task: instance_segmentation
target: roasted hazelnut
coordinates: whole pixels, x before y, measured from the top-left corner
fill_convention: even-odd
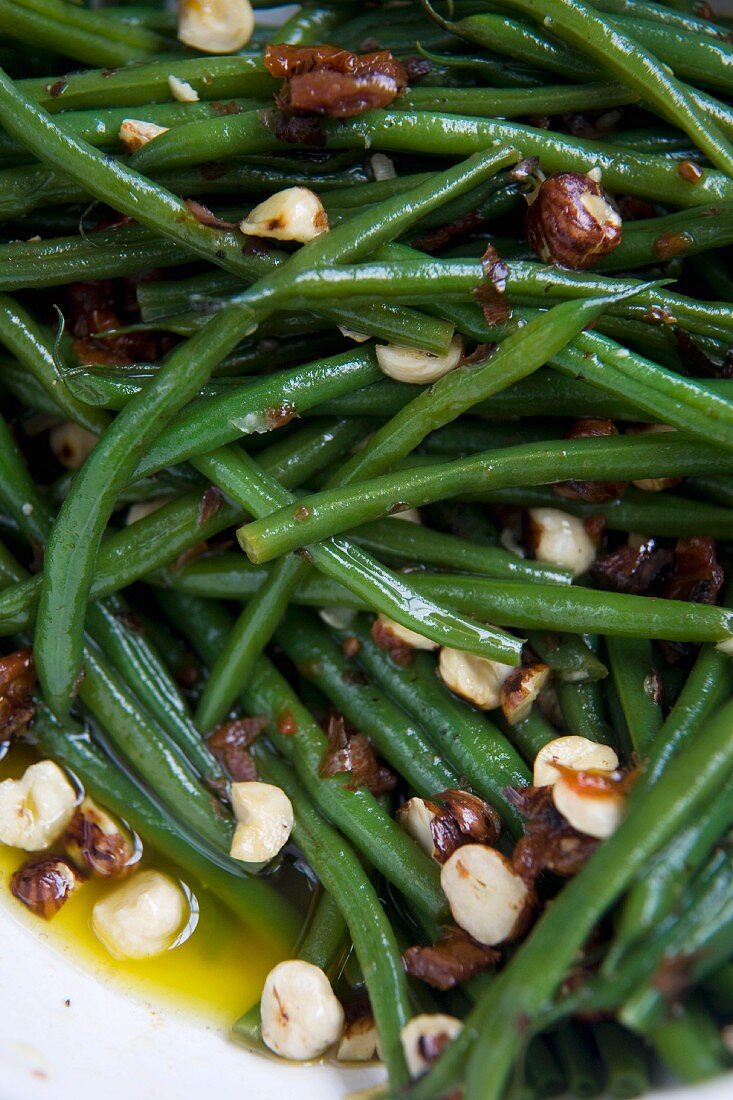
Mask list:
[[[138,861],[140,853],[133,837],[110,815],[86,796],[78,808],[68,827],[65,839],[66,852],[72,861],[87,874],[104,878],[120,877],[132,870]]]
[[[43,856],[28,860],[11,878],[11,891],[32,913],[45,919],[51,919],[62,907],[84,880],[80,874],[69,861],[61,857],[47,857]]]
[[[621,217],[606,195],[599,181],[588,175],[571,172],[559,172],[543,181],[527,211],[525,225],[528,244],[543,262],[560,264],[573,269],[588,268],[615,249],[621,243],[622,231]]]

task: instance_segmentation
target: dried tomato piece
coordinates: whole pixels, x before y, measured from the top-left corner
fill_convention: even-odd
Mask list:
[[[393,791],[397,784],[397,776],[378,758],[367,736],[348,727],[345,718],[339,714],[332,714],[329,719],[327,731],[328,747],[323,757],[319,771],[322,778],[344,773],[350,773],[352,787],[367,787],[375,796]]]
[[[711,604],[716,602],[724,581],[724,573],[716,558],[716,545],[712,538],[705,536],[695,536],[678,540],[675,547],[673,569],[663,591],[664,598]]]
[[[445,991],[471,978],[498,962],[500,954],[497,950],[478,943],[466,933],[458,929],[450,929],[432,946],[412,946],[403,953],[403,960],[407,973],[433,987]]]
[[[271,75],[284,81],[276,101],[281,110],[295,114],[314,114],[343,119],[357,115],[369,110],[388,107],[407,88],[407,74],[403,65],[387,50],[359,55],[338,47],[328,46],[293,46],[279,43],[268,45],[265,52],[265,65]]]
[[[35,709],[33,694],[36,679],[32,647],[26,647],[0,658],[0,742],[23,736],[34,717]]]
[[[648,539],[637,547],[626,544],[596,560],[591,567],[590,573],[594,580],[604,589],[623,593],[638,595],[657,591],[672,563],[673,556],[670,550],[657,546],[655,539]]]

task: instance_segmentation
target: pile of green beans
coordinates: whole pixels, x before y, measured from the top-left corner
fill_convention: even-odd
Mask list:
[[[274,0],[255,0],[251,40],[214,55],[178,40],[178,17],[163,0],[97,6],[89,0],[0,0],[0,296],[0,630],[4,656],[32,645],[34,714],[19,736],[138,833],[153,867],[159,857],[226,907],[233,922],[281,955],[320,969],[348,1013],[357,1002],[377,1027],[382,1100],[539,1100],[565,1094],[633,1100],[651,1088],[660,1068],[689,1084],[731,1071],[733,1014],[733,615],[729,571],[733,562],[733,55],[728,21],[687,0],[308,0],[273,24]],[[485,957],[470,943],[442,864],[466,843],[492,848],[529,889],[527,921]],[[236,859],[236,782],[273,784],[294,810],[290,840],[265,864]],[[599,835],[542,781],[537,755],[613,748],[617,770],[560,774],[577,801],[614,797],[618,818]],[[325,101],[293,115],[265,49],[306,49],[304,87],[322,87],[309,73],[326,65]],[[267,996],[233,1022],[233,1037],[254,1051],[268,1050]],[[17,750],[4,724],[13,695],[0,676],[0,780]],[[359,76],[310,50],[325,45],[371,56]],[[406,1031],[415,1016],[459,1018],[456,1037]],[[436,983],[415,964],[465,950]],[[120,129],[130,119],[161,129],[131,148]],[[324,1054],[342,1068],[333,1096],[352,1091],[335,1047]],[[261,221],[262,236],[241,231],[247,217]]]

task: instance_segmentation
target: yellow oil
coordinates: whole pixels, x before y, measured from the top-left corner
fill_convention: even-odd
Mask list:
[[[29,857],[29,853],[0,845],[0,904],[44,936],[39,951],[54,947],[100,977],[157,1005],[171,1004],[205,1018],[207,1022],[228,1028],[238,1016],[257,1001],[267,972],[289,952],[289,945],[265,941],[244,928],[232,914],[194,880],[144,846],[143,863],[183,880],[196,898],[199,910],[198,923],[192,935],[183,943],[157,957],[136,961],[118,961],[109,955],[91,930],[90,920],[93,904],[114,886],[108,879],[89,879],[50,921],[34,916],[10,892],[10,877]],[[16,745],[0,763],[0,780],[19,776],[34,758],[27,748]]]

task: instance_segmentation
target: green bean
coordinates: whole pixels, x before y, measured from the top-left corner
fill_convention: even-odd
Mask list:
[[[316,45],[328,40],[331,33],[350,17],[353,9],[345,5],[331,6],[319,3],[305,3],[268,38],[270,42],[282,42],[297,46]]]
[[[328,745],[327,737],[284,679],[264,656],[258,656],[253,676],[241,700],[247,713],[262,714],[268,718],[268,736],[278,750],[294,765],[300,779],[319,808],[359,849],[368,861],[380,871],[430,920],[439,922],[446,917],[445,900],[440,889],[437,867],[388,814],[366,787],[353,788],[347,775],[339,774],[322,779],[321,767]],[[224,610],[178,593],[160,593],[159,597],[168,616],[183,631],[202,658],[208,662],[220,651],[231,628],[231,618]],[[280,732],[279,722],[287,719],[287,727],[295,726],[296,734]]]
[[[691,999],[667,1020],[655,1026],[650,1036],[657,1054],[664,1064],[683,1082],[696,1083],[724,1073],[731,1059],[721,1039],[719,1027],[700,1003]]]
[[[64,415],[96,433],[104,429],[110,420],[102,410],[90,410],[70,394],[54,358],[47,335],[27,311],[10,297],[0,294],[0,339],[5,346],[33,375]]]
[[[645,263],[656,263],[675,255],[691,256],[715,247],[721,247],[733,242],[733,205],[723,203],[718,206],[701,206],[655,218],[645,219],[629,223],[624,228],[624,235],[620,245],[597,265],[598,270],[605,271],[629,269]]]
[[[713,999],[722,1002],[727,1011],[731,1001],[731,993],[733,989],[733,963],[727,962],[720,967],[717,971],[707,976],[702,985],[703,991]]]
[[[164,37],[139,26],[132,25],[110,18],[109,13],[103,9],[86,12],[80,11],[77,6],[64,0],[13,0],[14,8],[33,12],[63,24],[70,30],[76,31],[80,30],[90,32],[135,47],[138,52],[159,52],[170,47],[170,42]],[[138,60],[137,56],[125,60]]]
[[[733,815],[733,798],[724,790],[712,805],[704,810],[698,820],[679,833],[671,843],[657,853],[644,873],[628,892],[622,904],[616,925],[614,941],[604,960],[603,973],[611,975],[625,954],[653,931],[684,898],[693,873],[707,859],[724,832],[730,828]]]
[[[632,40],[640,44],[673,69],[677,76],[730,93],[733,84],[728,73],[733,55],[729,44],[710,35],[702,35],[697,31],[660,25],[644,18],[635,18],[624,15],[608,21],[610,25]]]
[[[284,616],[276,634],[278,642],[303,675],[316,684],[353,725],[368,735],[377,749],[420,795],[428,797],[456,784],[458,776],[450,764],[440,759],[421,725],[409,721],[403,710],[392,702],[386,694],[373,684],[360,682],[351,665],[325,630],[308,612],[290,607]]]
[[[642,758],[658,735],[663,723],[661,704],[661,685],[658,672],[655,667],[651,643],[646,638],[628,639],[608,638],[606,644],[610,670],[625,718],[634,752]]]
[[[487,452],[449,463],[434,463],[307,496],[296,505],[290,505],[242,528],[237,536],[252,561],[261,562],[368,521],[388,515],[397,502],[403,507],[417,507],[447,497],[486,491],[510,485],[545,484],[570,478],[582,480],[675,476],[719,471],[733,461],[716,447],[675,437],[678,433],[653,433],[641,436],[549,442],[541,449],[533,444]]]
[[[616,1100],[632,1100],[648,1091],[649,1085],[649,1072],[646,1051],[643,1043],[637,1036],[612,1021],[598,1021],[592,1025],[593,1036],[604,1066],[608,1094]]]
[[[497,809],[514,835],[521,834],[521,819],[504,795],[505,788],[526,785],[530,780],[529,773],[513,748],[487,717],[451,694],[437,679],[434,657],[416,651],[408,667],[399,666],[373,642],[366,622],[360,618],[340,632],[341,637],[355,637],[360,644],[355,664],[364,668],[371,679],[417,721],[421,722],[436,746],[440,748],[458,775],[465,778],[473,789]],[[349,664],[343,661],[344,673],[348,674]]]
[[[733,185],[723,173],[709,170],[694,184],[682,180],[676,164],[651,155],[623,153],[602,142],[552,135],[534,127],[505,122],[454,115],[448,117],[429,112],[374,111],[334,125],[328,120],[322,124],[326,149],[369,149],[429,155],[464,156],[495,142],[515,147],[522,156],[539,156],[545,172],[565,170],[585,171],[601,167],[606,187],[682,207],[696,206],[706,202],[733,199]],[[138,161],[148,172],[153,166],[170,168],[173,163],[192,164],[215,157],[233,156],[286,147],[277,143],[267,128],[267,119],[261,116],[259,129],[249,113],[226,118],[190,123],[158,138],[146,147],[145,160]]]
[[[132,684],[139,700],[182,752],[204,782],[212,790],[221,789],[226,783],[225,773],[195,727],[180,691],[151,643],[141,636],[141,625],[129,624],[130,611],[119,597],[108,597],[107,601],[90,605],[86,620],[96,639],[119,674]]]
[[[291,906],[262,878],[244,875],[232,864],[226,866],[195,843],[177,820],[161,808],[158,802],[127,773],[101,753],[82,728],[68,722],[61,724],[44,706],[36,714],[33,730],[34,743],[45,753],[62,762],[76,775],[87,791],[107,808],[122,818],[163,856],[175,862],[184,872],[191,874],[249,928],[280,949],[294,943],[298,934],[299,922]]]
[[[418,524],[380,520],[354,529],[351,536],[354,541],[379,557],[393,558],[399,561],[420,563],[453,571],[472,572],[497,577],[535,579],[551,583],[570,584],[570,573],[561,568],[523,559],[500,548],[477,545],[472,541],[429,529]]]
[[[120,106],[129,107],[169,102],[172,98],[168,78],[171,73],[194,86],[202,100],[225,99],[239,96],[268,97],[277,89],[277,82],[265,71],[260,57],[240,55],[186,58],[148,62],[111,71],[105,68],[92,69],[70,74],[58,80],[32,78],[20,81],[19,88],[49,113]]]
[[[293,836],[326,889],[337,898],[348,927],[363,972],[380,1038],[383,1056],[393,1088],[406,1084],[409,1078],[399,1033],[411,1016],[409,993],[400,952],[392,929],[374,889],[355,854],[321,818],[290,769],[265,749],[257,751],[257,762],[265,777],[282,788],[293,802],[295,813]]]
[[[242,508],[223,500],[216,511],[202,521],[202,494],[198,490],[184,496],[138,522],[109,536],[101,546],[90,595],[100,598],[127,586],[151,571],[176,559],[190,549],[242,520],[244,513]],[[296,484],[301,477],[306,478],[322,462],[339,453],[343,438],[341,430],[323,436],[317,423],[302,430],[302,440],[293,443],[292,461],[278,454],[279,465],[270,466],[267,455],[261,455],[264,467],[288,484]],[[0,596],[0,633],[14,633],[32,625],[40,590],[41,578],[38,574]]]
[[[608,670],[585,640],[574,635],[555,633],[534,632],[530,631],[528,637],[529,644],[538,657],[551,668],[557,680],[570,683],[583,683],[605,678]]]
[[[553,1037],[553,1045],[570,1093],[581,1100],[590,1100],[600,1095],[604,1088],[604,1082],[600,1060],[592,1045],[593,1041],[590,1029],[574,1021],[560,1026]]]
[[[550,26],[555,34],[601,65],[603,69],[638,92],[647,104],[680,127],[710,159],[713,164],[730,174],[733,167],[733,149],[725,135],[697,104],[683,83],[676,79],[636,38],[619,31],[619,21],[610,22],[575,0],[550,0],[540,9],[535,0],[504,0],[505,6],[514,11],[519,11],[545,26]],[[673,33],[665,30],[662,34],[668,36]]]
[[[432,1069],[413,1089],[413,1100],[429,1100],[464,1076],[466,1055],[471,1052],[467,1070],[467,1100],[498,1100],[522,1039],[517,1029],[504,1027],[507,1019],[537,1020],[557,988],[597,920],[620,895],[653,854],[713,796],[733,766],[733,746],[728,733],[733,714],[733,704],[728,704],[700,729],[695,740],[687,744],[641,801],[632,791],[627,816],[614,835],[604,843],[602,859],[592,858],[556,899],[469,1016],[460,1035]],[[491,1044],[476,1040],[491,1034]]]
[[[637,94],[620,84],[604,83],[582,85],[533,88],[461,88],[417,87],[408,90],[406,96],[397,101],[395,106],[400,109],[428,111],[488,118],[526,116],[536,112],[551,115],[567,111],[608,108],[637,102]]]
[[[12,29],[12,37],[28,45],[39,45],[86,63],[94,64],[123,65],[144,58],[154,52],[159,52],[166,40],[151,31],[139,33],[149,36],[145,47],[131,45],[122,41],[115,41],[114,26],[110,28],[110,34],[101,34],[93,29],[87,30],[83,26],[67,27],[58,19],[22,6],[15,0],[0,0],[0,18],[5,26]],[[93,16],[102,13],[89,13]]]
[[[521,721],[511,725],[498,713],[496,717],[496,722],[498,726],[520,753],[527,764],[531,767],[539,751],[549,742],[557,737],[558,733],[554,726],[542,715],[537,707],[533,706],[528,717]]]
[[[514,664],[518,662],[522,643],[504,632],[477,624],[471,618],[453,613],[423,594],[416,595],[407,580],[383,566],[359,547],[344,539],[310,549],[309,557],[322,572],[341,581],[360,600],[410,629],[416,630],[439,644],[445,644]],[[194,459],[193,464],[229,495],[240,501],[254,514],[266,514],[276,506],[294,498],[242,451],[238,452],[229,447]],[[304,559],[304,574],[308,564]]]

